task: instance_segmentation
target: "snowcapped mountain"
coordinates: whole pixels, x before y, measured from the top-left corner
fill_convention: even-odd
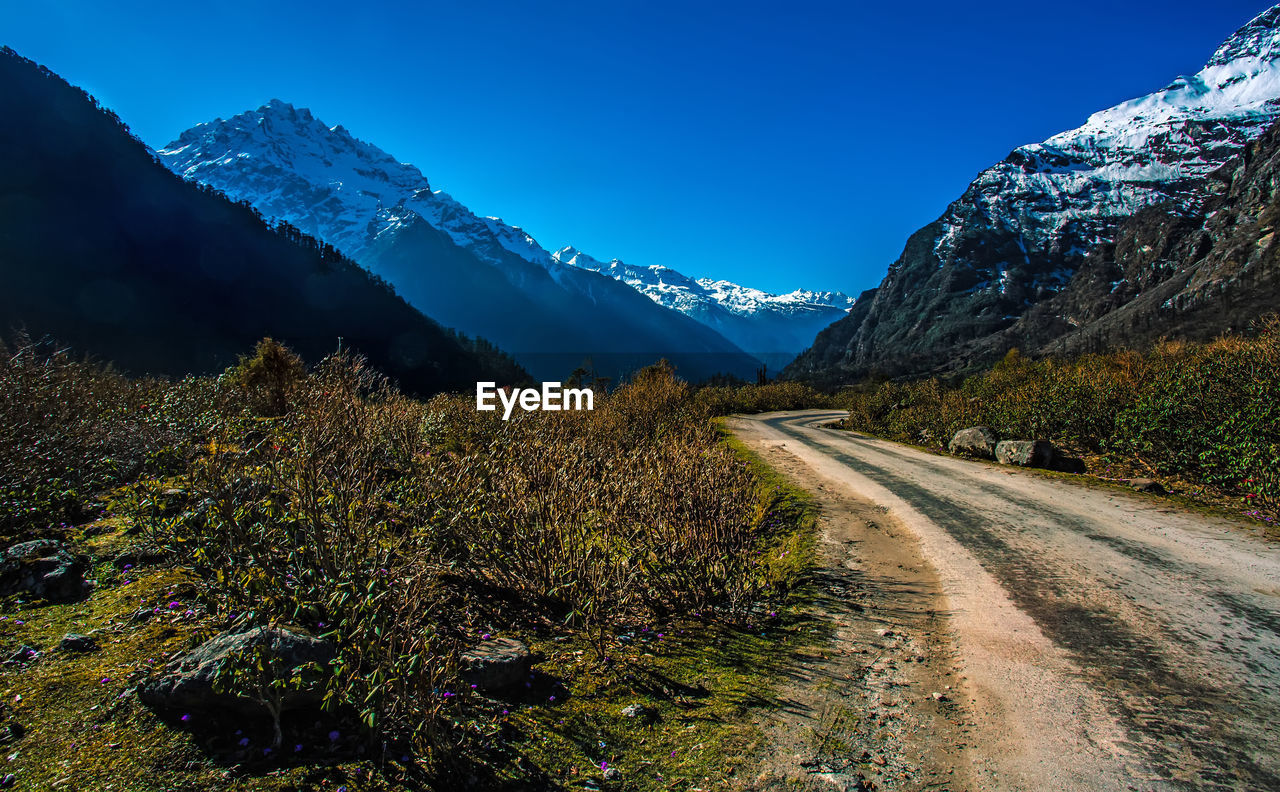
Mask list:
[[[516,384],[529,376],[487,346],[456,338],[389,291],[360,266],[287,230],[272,230],[250,210],[173,177],[115,116],[82,90],[6,47],[0,54],[0,192],[9,207],[21,195],[20,209],[0,212],[0,324],[8,328],[24,327],[35,338],[50,337],[132,374],[219,373],[269,335],[313,362],[332,352],[339,337],[407,390],[423,397],[442,390],[460,390],[479,379]]]
[[[1094,114],[1080,127],[1018,149],[979,175],[939,219],[913,235],[879,287],[863,295],[849,317],[830,327],[788,372],[794,376],[859,375],[875,370],[897,373],[918,373],[981,363],[981,356],[1000,350],[981,341],[1011,326],[1031,308],[1066,289],[1089,251],[1112,242],[1119,224],[1145,208],[1164,203],[1181,215],[1196,213],[1207,198],[1206,177],[1231,160],[1280,116],[1280,5],[1256,17],[1222,44],[1197,74],[1179,77],[1161,90]]]
[[[716,330],[745,351],[778,369],[790,362],[798,353],[807,348],[819,331],[844,316],[855,300],[838,291],[819,292],[803,290],[777,295],[738,285],[725,280],[694,279],[664,265],[632,266],[617,259],[604,263],[572,247],[565,247],[551,254],[557,261],[582,269],[607,275],[631,287],[657,303],[680,312]]]
[[[502,264],[508,252],[555,273],[563,269],[532,237],[494,217],[479,217],[441,190],[433,190],[425,176],[413,165],[399,162],[378,147],[356,139],[341,125],[330,127],[305,110],[276,99],[255,110],[197,125],[158,152],[161,161],[181,176],[219,189],[233,199],[248,201],[266,216],[285,221],[309,235],[322,239],[358,261],[368,256],[384,235],[393,234],[417,215],[446,234],[455,243],[491,263]]]
[[[721,372],[751,377],[759,363],[717,332],[647,299],[612,278],[558,261],[522,230],[493,217],[480,217],[429,182],[415,166],[399,162],[377,147],[354,138],[343,126],[327,126],[309,111],[275,100],[260,108],[193,127],[156,153],[162,162],[184,178],[216,188],[233,199],[249,203],[267,218],[284,222],[330,244],[393,284],[408,302],[444,324],[498,343],[537,377],[560,379],[589,357],[598,373],[615,377],[665,356],[693,380]]]

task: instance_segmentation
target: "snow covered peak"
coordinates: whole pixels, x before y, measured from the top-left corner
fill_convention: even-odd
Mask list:
[[[254,110],[195,126],[157,153],[163,162],[179,175],[217,188],[235,200],[247,200],[266,216],[285,220],[310,235],[326,241],[361,262],[380,237],[420,217],[484,260],[500,265],[504,250],[555,273],[561,267],[530,235],[493,217],[480,217],[442,191],[434,190],[417,166],[400,162],[378,147],[353,137],[342,125],[328,126],[309,110],[275,99]]]
[[[1246,58],[1255,58],[1262,61],[1269,61],[1280,57],[1280,3],[1259,15],[1238,30],[1222,44],[1207,63],[1206,68],[1224,65]]]
[[[1251,21],[1220,46],[1205,67],[1194,75],[1180,76],[1163,89],[1093,114],[1082,126],[1015,150],[1004,160],[980,174],[942,218],[943,231],[933,249],[938,260],[977,271],[975,290],[1007,290],[1014,269],[1025,271],[1023,285],[1034,294],[1053,293],[1066,282],[1083,252],[1108,239],[1116,222],[1147,206],[1166,202],[1187,211],[1204,195],[1197,187],[1204,176],[1222,166],[1280,116],[1280,9],[1278,5]],[[997,228],[1010,237],[1013,249],[997,258],[975,250],[984,228]]]
[[[259,108],[194,127],[156,153],[165,164],[182,177],[217,188],[234,200],[247,200],[266,217],[282,220],[332,245],[359,262],[370,263],[405,230],[420,220],[445,233],[454,243],[519,280],[512,267],[511,255],[548,272],[556,283],[581,290],[593,301],[596,277],[583,271],[598,273],[630,286],[661,306],[674,309],[741,343],[741,348],[792,356],[807,346],[819,329],[842,315],[852,301],[843,295],[799,290],[789,295],[774,295],[721,280],[709,287],[665,265],[634,267],[618,260],[603,263],[570,246],[549,254],[529,233],[496,217],[480,217],[442,191],[434,190],[418,167],[398,161],[382,149],[353,137],[343,126],[328,126],[307,109],[274,99]]]
[[[743,349],[772,365],[783,366],[809,345],[820,330],[843,316],[854,303],[854,299],[835,291],[819,292],[800,289],[785,295],[776,295],[723,280],[695,279],[664,265],[634,266],[615,259],[605,264],[570,245],[553,252],[553,258],[563,264],[607,275],[630,286],[659,304],[678,311],[718,331]]]
[[[832,308],[846,311],[854,305],[856,299],[838,291],[816,291],[800,289],[784,294],[773,294],[740,285],[724,280],[704,279],[697,280],[699,285],[729,310],[743,315],[757,312],[768,306],[775,308],[788,307],[800,309],[814,306]]]
[[[724,280],[694,279],[669,267],[658,265],[635,267],[615,258],[606,264],[571,246],[567,246],[551,254],[558,262],[609,275],[628,284],[657,302],[688,314],[709,302],[739,316],[751,316],[762,312],[806,310],[816,307],[846,310],[854,304],[854,298],[837,291],[820,292],[801,289],[780,296]]]
[[[1053,136],[1041,146],[1023,147],[1029,151],[1060,148],[1072,153],[1099,155],[1109,151],[1125,153],[1139,150],[1185,123],[1206,120],[1229,121],[1261,127],[1276,117],[1280,83],[1280,11],[1279,4],[1250,22],[1220,46],[1204,68],[1194,75],[1179,77],[1164,89],[1096,113],[1081,127]],[[1174,169],[1153,176],[1177,177],[1183,174]],[[1178,163],[1196,172],[1197,161]]]

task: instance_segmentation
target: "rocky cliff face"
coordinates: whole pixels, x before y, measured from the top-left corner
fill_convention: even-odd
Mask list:
[[[976,348],[971,356],[986,359],[1011,347],[1046,353],[1073,354],[1123,346],[1145,346],[1162,337],[1207,340],[1226,331],[1244,331],[1260,316],[1280,310],[1280,250],[1275,243],[1275,229],[1280,216],[1280,127],[1278,123],[1204,183],[1202,211],[1187,216],[1166,205],[1144,209],[1118,227],[1114,240],[1092,250],[1067,289],[1029,311],[1010,328]]]
[[[1019,332],[1007,332],[1031,313],[1072,286],[1078,277],[1096,278],[1096,268],[1083,269],[1088,254],[1119,244],[1122,223],[1158,206],[1162,217],[1196,217],[1211,194],[1205,187],[1210,175],[1235,158],[1280,115],[1280,6],[1276,6],[1257,17],[1222,44],[1198,74],[1179,77],[1164,89],[1095,114],[1081,127],[1016,150],[999,163],[983,172],[938,220],[913,235],[879,287],[860,298],[858,309],[819,335],[812,348],[788,368],[787,375],[839,381],[878,371],[892,375],[945,371],[985,362]]]

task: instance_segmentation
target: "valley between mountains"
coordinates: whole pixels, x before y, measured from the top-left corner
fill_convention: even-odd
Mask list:
[[[762,261],[698,260],[663,240],[651,261],[605,260],[461,204],[419,169],[301,105],[238,94],[225,119],[203,100],[150,145],[89,93],[7,46],[0,50],[0,768],[0,789],[133,792],[767,792],[793,789],[847,792],[1280,791],[1280,4],[1259,13],[1162,88],[1095,113],[1077,127],[1019,147],[977,175],[936,220],[912,234],[875,288],[808,281],[807,243]],[[778,187],[766,138],[740,163],[745,191],[776,220],[795,193]],[[744,136],[802,126],[770,107],[767,80],[746,94],[771,123],[739,119]],[[332,60],[353,69],[410,57],[434,63],[415,48]],[[683,117],[655,145],[724,147],[731,141],[688,141]],[[556,64],[576,68],[581,40],[557,37]],[[697,200],[669,189],[661,199],[694,217]],[[488,39],[510,16],[495,14],[469,34]],[[538,131],[514,116],[497,129],[514,136]],[[761,236],[745,217],[734,233],[754,246]],[[947,73],[920,91],[953,90]],[[295,27],[264,30],[280,44]],[[821,233],[849,236],[833,218]]]
[[[818,604],[835,624],[838,650],[796,672],[794,709],[779,718],[780,747],[773,772],[806,788],[1028,790],[1255,790],[1280,788],[1280,728],[1274,718],[1280,707],[1280,547],[1248,524],[1192,512],[1151,496],[945,457],[827,427],[845,414],[812,410],[729,419],[734,435],[818,499],[825,549]],[[829,750],[842,744],[872,745],[860,757]]]

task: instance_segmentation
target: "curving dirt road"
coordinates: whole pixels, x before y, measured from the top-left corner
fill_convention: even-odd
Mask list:
[[[955,701],[949,713],[920,695],[902,730],[902,752],[919,765],[875,782],[879,788],[941,788],[987,790],[1280,790],[1280,544],[1264,540],[1247,525],[1180,509],[1163,499],[1039,475],[991,464],[938,456],[825,426],[843,413],[807,411],[732,418],[727,424],[740,439],[819,498],[833,536],[857,520],[857,536],[828,538],[829,547],[856,542],[870,567],[899,568],[933,604],[904,620],[907,643],[949,655],[916,673],[918,686],[954,685],[941,701]],[[864,665],[864,647],[840,662]],[[840,668],[841,679],[865,679]]]

